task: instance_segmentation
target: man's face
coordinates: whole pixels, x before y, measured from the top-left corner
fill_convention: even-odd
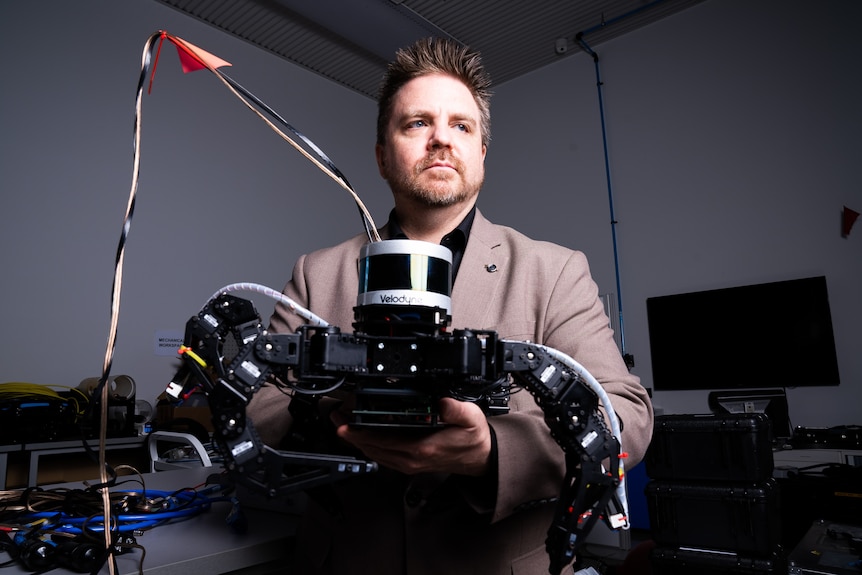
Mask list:
[[[401,196],[431,207],[447,206],[474,199],[483,184],[485,147],[482,143],[479,109],[471,93],[461,81],[447,75],[433,74],[413,79],[402,87],[394,97],[391,118],[385,132],[385,144],[376,148],[377,161],[381,175],[389,184],[396,198]]]

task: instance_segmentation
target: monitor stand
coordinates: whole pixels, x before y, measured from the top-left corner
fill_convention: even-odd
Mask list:
[[[710,393],[708,399],[709,407],[713,413],[763,413],[769,417],[773,440],[784,440],[792,437],[793,432],[789,416],[786,394],[784,389],[769,389],[765,390],[738,390],[716,391]]]

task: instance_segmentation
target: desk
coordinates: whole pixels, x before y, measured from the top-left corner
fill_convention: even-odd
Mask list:
[[[42,456],[72,453],[84,453],[85,449],[83,439],[33,443],[16,444],[0,446],[0,489],[6,489],[9,453],[22,452],[27,456],[27,486],[32,487],[37,485],[39,463]],[[106,450],[143,448],[147,436],[134,436],[130,437],[107,438],[105,444]],[[99,451],[99,439],[91,439],[86,442],[94,451]]]
[[[227,503],[215,503],[209,511],[180,522],[163,525],[146,531],[136,539],[147,550],[142,571],[147,575],[193,575],[198,574],[217,575],[265,564],[287,558],[288,546],[295,532],[297,516],[255,508],[244,508],[248,521],[248,533],[238,534],[230,531],[224,521],[231,506]],[[211,474],[221,472],[219,467],[185,469],[144,474],[146,489],[171,490],[198,485]],[[117,556],[118,575],[137,575],[141,552],[135,551]],[[17,565],[3,568],[3,575],[15,575],[32,573]],[[73,572],[57,568],[50,573],[64,574]],[[110,573],[106,565],[100,573]],[[62,485],[80,487],[80,483]]]
[[[774,467],[791,467],[802,468],[811,466],[833,464],[845,464],[853,466],[862,466],[862,450],[846,448],[830,449],[824,447],[811,449],[784,449],[773,451]]]
[[[781,516],[783,544],[786,550],[794,549],[815,521],[822,519],[855,525],[862,514],[862,485],[858,480],[862,467],[862,449],[833,449],[819,448],[815,449],[787,449],[774,451],[775,475],[781,495]]]
[[[0,490],[6,489],[6,483],[8,458],[9,453],[21,451],[23,446],[19,444],[13,444],[9,445],[0,445]]]

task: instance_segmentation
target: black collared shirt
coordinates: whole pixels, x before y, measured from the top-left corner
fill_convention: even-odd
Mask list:
[[[452,264],[452,281],[454,282],[464,254],[469,236],[475,216],[476,209],[475,205],[457,227],[442,238],[441,245],[450,249],[453,255]],[[389,223],[390,237],[393,239],[409,239],[402,229],[399,223],[394,208],[389,215]]]

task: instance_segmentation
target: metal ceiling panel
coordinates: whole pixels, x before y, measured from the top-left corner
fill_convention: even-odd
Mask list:
[[[590,48],[669,16],[704,0],[480,0],[275,0],[156,0],[374,99],[386,64],[397,48],[428,35],[449,36],[482,52],[484,61],[496,86],[580,51],[576,38],[580,33]],[[561,53],[556,49],[561,40],[567,49]]]

